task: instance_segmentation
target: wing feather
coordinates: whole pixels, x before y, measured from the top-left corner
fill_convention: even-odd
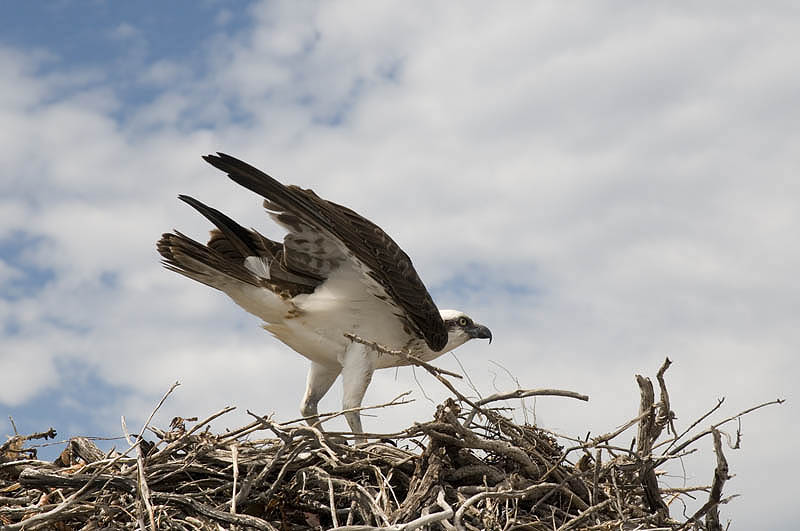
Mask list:
[[[292,228],[291,239],[284,241],[287,256],[299,259],[303,256],[305,235],[309,237],[324,235],[326,239],[331,238],[347,251],[345,255],[364,271],[366,282],[376,282],[391,298],[404,315],[406,322],[421,335],[432,350],[440,351],[447,344],[447,331],[436,306],[406,253],[379,227],[350,209],[319,197],[311,190],[305,190],[293,185],[286,186],[252,166],[226,154],[220,153],[203,157],[209,163],[228,174],[232,180],[267,199],[265,206],[280,224]],[[298,263],[291,264],[307,274],[325,266],[312,261],[308,261],[308,272]],[[319,259],[331,258],[323,252]],[[317,247],[324,242],[316,242]]]

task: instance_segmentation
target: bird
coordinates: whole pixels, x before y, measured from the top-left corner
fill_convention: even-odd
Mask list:
[[[490,328],[476,322],[461,310],[438,309],[407,254],[381,228],[349,208],[321,198],[311,190],[284,184],[249,164],[220,152],[202,157],[236,183],[263,197],[263,207],[274,221],[288,231],[281,242],[271,240],[254,229],[247,229],[221,212],[187,195],[177,196],[215,225],[205,245],[177,231],[163,234],[156,244],[163,267],[227,294],[239,307],[261,319],[265,330],[310,361],[305,391],[299,410],[311,425],[318,423],[318,404],[340,374],[343,382],[342,405],[346,421],[354,434],[364,433],[359,409],[375,370],[409,364],[401,357],[380,352],[368,342],[409,353],[427,362],[473,339],[492,339]]]

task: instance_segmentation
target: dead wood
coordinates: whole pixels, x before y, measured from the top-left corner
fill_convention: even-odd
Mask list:
[[[0,530],[178,529],[183,530],[253,529],[270,530],[331,529],[339,530],[488,529],[593,529],[601,531],[636,529],[722,530],[718,507],[729,500],[722,491],[730,477],[718,427],[769,402],[712,424],[708,429],[694,429],[719,408],[719,404],[677,436],[664,375],[670,363],[668,359],[658,372],[659,402],[650,379],[636,375],[640,390],[638,416],[597,438],[562,437],[530,425],[518,424],[488,404],[504,400],[546,395],[586,399],[578,393],[556,390],[518,390],[475,401],[457,393],[438,407],[433,419],[393,434],[373,434],[371,443],[346,442],[347,436],[296,423],[278,423],[269,417],[253,414],[253,423],[217,435],[208,424],[234,408],[225,408],[205,419],[177,418],[163,430],[146,424],[133,436],[122,423],[130,447],[123,453],[104,454],[88,437],[72,438],[54,463],[36,460],[36,449],[24,446],[36,438],[55,436],[54,430],[28,436],[15,435],[0,447]],[[717,465],[709,486],[676,487],[662,483],[662,464],[700,449],[692,446],[711,433]],[[686,519],[669,512],[674,501],[706,494],[709,499]],[[615,442],[623,433],[637,425],[636,445]],[[426,364],[433,375],[451,389],[450,374]],[[319,415],[323,422],[335,415]]]

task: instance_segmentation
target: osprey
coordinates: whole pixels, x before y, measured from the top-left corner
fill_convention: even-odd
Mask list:
[[[300,413],[314,421],[318,403],[341,373],[343,381],[343,410],[353,433],[363,433],[359,409],[374,370],[407,364],[401,358],[376,352],[373,348],[345,337],[346,332],[393,349],[404,349],[427,362],[475,338],[493,338],[489,329],[457,310],[438,310],[407,254],[379,227],[348,208],[320,198],[313,191],[281,183],[252,166],[224,153],[202,157],[229,176],[232,180],[265,198],[264,207],[275,221],[288,231],[281,244],[252,229],[244,228],[229,217],[191,197],[183,195],[178,196],[215,225],[205,246],[178,232],[163,234],[156,247],[166,268],[226,293],[239,306],[263,320],[265,329],[311,362]]]

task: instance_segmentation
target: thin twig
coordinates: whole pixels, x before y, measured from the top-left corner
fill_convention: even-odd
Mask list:
[[[98,477],[124,456],[128,453],[120,454],[94,473],[91,476],[84,486],[75,491],[74,493],[65,499],[57,506],[52,510],[33,516],[15,524],[3,526],[0,531],[16,531],[27,527],[30,528],[39,523],[51,520],[59,514],[63,512],[80,499],[90,488],[93,484],[94,479]]]
[[[231,451],[233,463],[232,465],[233,469],[233,483],[231,499],[231,504],[230,511],[232,514],[236,514],[236,505],[237,487],[239,474],[238,457],[238,444],[234,442],[231,446]]]
[[[678,453],[691,444],[701,438],[713,433],[714,430],[727,423],[759,409],[772,405],[779,405],[784,403],[786,399],[776,399],[771,401],[765,402],[742,411],[736,414],[714,424],[710,428],[699,433],[685,442],[666,452],[665,455],[672,455]]]
[[[156,531],[154,513],[150,497],[150,493],[146,479],[143,460],[143,452],[140,444],[142,440],[141,435],[137,438],[136,442],[133,441],[127,427],[124,416],[121,416],[121,426],[125,437],[128,443],[131,448],[136,448],[137,454],[136,462],[137,464],[137,492],[139,500],[144,507],[148,516],[151,531]],[[143,522],[140,521],[140,528],[144,531]]]

